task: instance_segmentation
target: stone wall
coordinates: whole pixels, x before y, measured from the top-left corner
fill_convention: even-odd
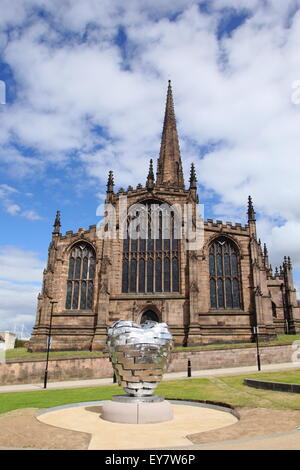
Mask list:
[[[177,351],[172,353],[171,359],[168,372],[178,372],[187,370],[187,362],[191,359],[192,370],[199,370],[217,368],[236,367],[256,364],[256,348],[254,347],[223,349],[218,349],[198,351]],[[107,355],[100,356],[86,357],[50,358],[48,370],[48,381],[57,381],[83,379],[95,379],[99,378],[112,377],[112,369]],[[20,360],[7,360],[6,364],[0,364],[0,385],[32,383],[38,383],[43,382],[45,367],[45,360],[28,358]],[[265,346],[260,348],[261,358],[261,364],[292,362],[291,358],[293,350],[291,345],[274,346]]]
[[[224,349],[218,349],[198,351],[182,351],[173,353],[169,367],[167,372],[177,372],[187,370],[187,363],[190,359],[192,370],[197,370],[234,367],[239,367],[257,364],[256,353],[256,349],[255,345],[251,347]],[[280,363],[286,363],[291,362],[293,350],[292,349],[292,345],[285,345],[277,346],[271,345],[260,347],[260,354],[261,364]]]

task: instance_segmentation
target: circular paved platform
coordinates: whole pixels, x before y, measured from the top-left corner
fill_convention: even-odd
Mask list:
[[[89,449],[93,450],[126,449],[142,449],[161,448],[171,446],[186,446],[192,443],[186,436],[191,434],[218,429],[236,423],[237,419],[232,413],[221,408],[197,403],[177,402],[171,401],[174,415],[174,419],[168,422],[151,424],[123,424],[106,421],[101,418],[101,413],[103,402],[81,403],[45,410],[37,416],[38,420],[46,424],[62,428],[91,434]]]

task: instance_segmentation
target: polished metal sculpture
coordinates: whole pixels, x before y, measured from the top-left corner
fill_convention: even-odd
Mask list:
[[[114,323],[108,330],[108,338],[107,343],[111,361],[114,369],[118,384],[122,386],[126,393],[134,397],[146,397],[152,395],[153,391],[161,379],[164,371],[166,370],[170,356],[170,352],[173,346],[172,337],[169,331],[166,323],[160,323],[152,321],[148,321],[141,325],[131,321],[123,321],[121,320]]]

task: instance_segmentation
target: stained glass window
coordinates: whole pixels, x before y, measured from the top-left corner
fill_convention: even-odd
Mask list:
[[[215,279],[211,278],[210,281],[210,290],[211,302],[211,306],[212,308],[216,308],[217,307],[216,294],[216,283]]]
[[[224,308],[224,289],[223,282],[221,278],[218,278],[217,283],[218,300],[218,304],[219,308]]]
[[[160,257],[157,257],[156,260],[155,271],[156,275],[155,276],[155,280],[156,292],[161,292],[162,290],[162,261]]]
[[[209,257],[209,261],[210,275],[213,276],[215,275],[215,258],[213,254],[210,254]]]
[[[84,242],[80,242],[73,247],[70,254],[68,276],[66,295],[66,309],[79,310],[77,309],[86,310],[91,310],[93,305],[93,282],[95,271],[95,253],[92,247],[88,244]]]
[[[153,266],[153,258],[149,257],[147,261],[147,292],[153,292],[154,290],[154,286],[153,271],[154,273]]]
[[[123,266],[122,283],[122,292],[128,292],[128,260],[129,259],[125,258],[123,260]]]
[[[139,214],[143,222],[139,230],[140,236],[136,239],[128,237],[124,240],[123,249],[122,284],[122,293],[129,293],[179,292],[179,256],[178,229],[174,222],[177,222],[173,212],[169,208],[154,200],[143,202],[143,207],[139,209]],[[128,228],[131,219],[129,214],[128,223]]]
[[[93,301],[93,281],[89,281],[88,284],[87,304],[87,309],[92,309]]]
[[[137,262],[136,258],[134,258],[131,260],[130,271],[130,292],[136,292],[136,280],[137,274]]]
[[[82,281],[81,286],[81,294],[80,309],[86,309],[86,281]]]
[[[172,266],[172,277],[173,287],[173,291],[178,292],[179,290],[179,263],[177,258],[173,257]]]
[[[240,309],[242,304],[241,295],[241,287],[239,259],[239,252],[237,247],[231,240],[224,237],[219,237],[211,243],[209,250],[210,291],[210,298],[211,308],[216,309]]]
[[[139,262],[139,292],[144,292],[145,290],[145,261],[144,259],[140,259]]]
[[[164,290],[165,292],[169,292],[170,290],[170,259],[166,257],[164,259]]]

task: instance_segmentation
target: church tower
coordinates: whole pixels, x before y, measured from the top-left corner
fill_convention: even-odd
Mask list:
[[[45,271],[42,291],[39,295],[36,320],[28,350],[41,351],[46,350],[51,314],[50,304],[54,304],[52,323],[52,350],[105,349],[107,328],[116,320],[129,320],[141,323],[147,320],[167,322],[176,344],[181,346],[222,343],[247,342],[254,340],[253,326],[258,326],[260,339],[267,341],[275,338],[277,333],[300,333],[300,311],[293,282],[291,259],[285,258],[282,267],[274,273],[270,265],[267,247],[257,239],[256,218],[253,202],[249,195],[247,224],[202,219],[199,213],[196,170],[193,162],[190,169],[189,184],[185,186],[171,84],[170,80],[168,86],[160,148],[155,177],[153,158],[150,159],[148,172],[145,176],[145,183],[117,189],[118,174],[109,172],[106,195],[106,214],[113,215],[99,227],[92,225],[86,230],[80,227],[77,232],[61,233],[61,213],[57,212]]]

